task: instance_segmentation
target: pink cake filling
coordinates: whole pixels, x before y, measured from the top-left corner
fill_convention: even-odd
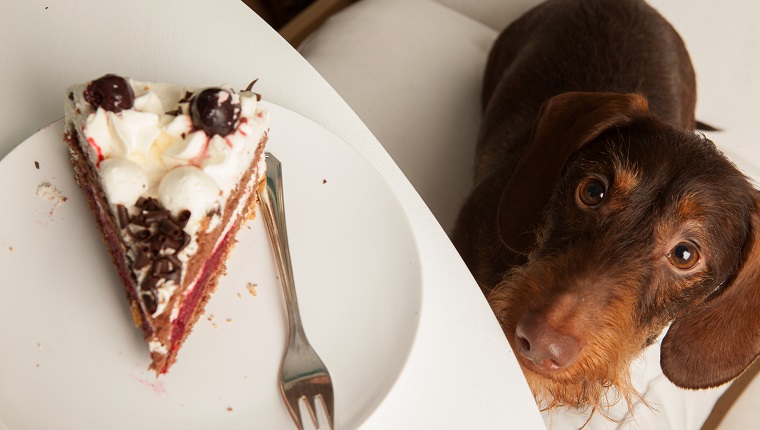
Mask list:
[[[197,318],[196,311],[199,302],[205,295],[206,285],[227,252],[229,248],[229,240],[232,230],[230,230],[223,238],[213,253],[204,265],[190,292],[185,298],[176,319],[172,323],[172,329],[167,363],[171,363],[173,357],[179,349],[180,343],[185,337],[185,334],[188,324],[192,323],[193,318]],[[159,370],[159,373],[166,373],[168,366]]]

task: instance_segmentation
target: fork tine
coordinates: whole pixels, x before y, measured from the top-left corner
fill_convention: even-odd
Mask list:
[[[334,429],[334,401],[333,394],[332,390],[324,390],[324,392],[318,395],[322,398],[322,401],[327,417],[329,421],[330,429]]]
[[[298,429],[299,430],[303,430],[303,422],[301,416],[300,407],[299,403],[300,397],[294,392],[287,393],[285,390],[281,390],[281,394],[282,394],[288,409]]]
[[[303,396],[305,407],[309,414],[311,418],[315,428],[321,430],[317,416],[316,401],[316,396]]]

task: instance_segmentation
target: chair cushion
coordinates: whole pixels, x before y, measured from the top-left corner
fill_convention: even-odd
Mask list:
[[[540,2],[533,0],[434,0],[435,2],[448,7],[470,18],[498,31],[502,30],[515,18],[521,15]]]
[[[424,0],[363,0],[333,16],[314,34],[300,46],[299,50],[346,101],[374,134],[404,173],[444,228],[449,232],[459,208],[471,185],[472,164],[480,117],[480,95],[482,76],[488,52],[497,35],[495,30],[434,1]]]

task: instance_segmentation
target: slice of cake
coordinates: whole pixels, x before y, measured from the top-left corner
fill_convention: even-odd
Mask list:
[[[164,374],[174,362],[177,354],[225,270],[225,262],[241,223],[253,216],[256,203],[255,188],[265,183],[264,147],[268,134],[269,112],[259,104],[260,96],[249,89],[237,93],[227,86],[199,89],[161,83],[140,82],[114,75],[107,75],[88,83],[69,87],[65,104],[65,140],[68,144],[77,182],[84,191],[91,211],[126,291],[136,326],[141,327],[152,357],[151,369]]]

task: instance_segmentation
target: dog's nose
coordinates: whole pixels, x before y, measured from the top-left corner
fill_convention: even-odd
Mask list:
[[[577,357],[581,347],[579,340],[573,336],[559,332],[555,329],[539,314],[535,312],[529,312],[517,323],[515,339],[518,350],[521,354],[533,362],[536,366],[545,371],[553,371],[562,369],[572,364]]]

